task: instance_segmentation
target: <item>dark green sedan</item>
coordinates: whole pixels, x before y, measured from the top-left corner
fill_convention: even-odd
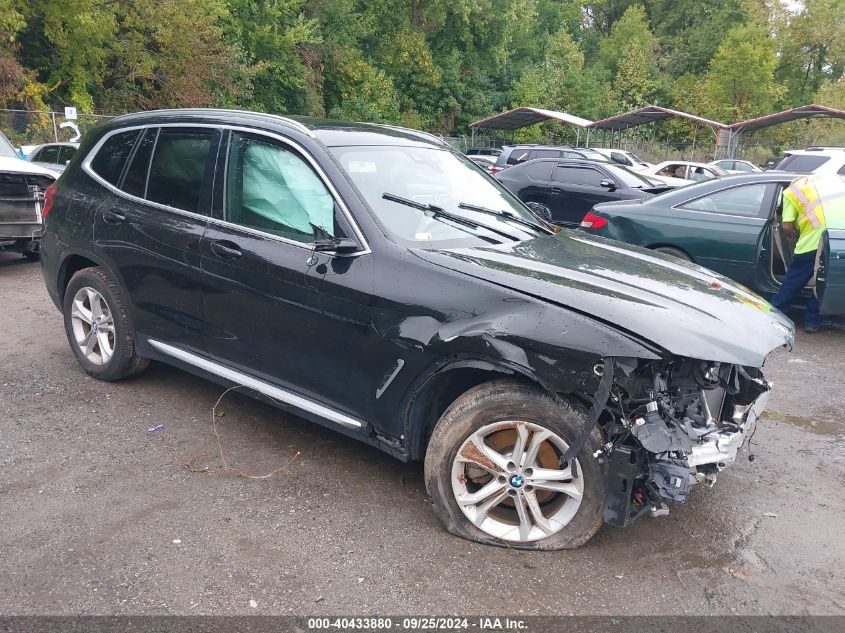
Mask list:
[[[775,294],[792,256],[793,245],[783,236],[780,224],[783,191],[797,175],[784,172],[767,172],[722,177],[673,190],[645,200],[600,203],[583,218],[580,230],[643,247],[695,263],[720,273],[765,295]],[[822,241],[817,289],[823,314],[845,314],[845,227],[831,226]]]

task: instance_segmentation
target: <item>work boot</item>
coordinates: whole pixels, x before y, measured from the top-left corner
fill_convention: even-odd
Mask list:
[[[813,334],[819,331],[821,327],[821,326],[820,322],[819,324],[805,324],[803,328],[805,332],[809,334]]]

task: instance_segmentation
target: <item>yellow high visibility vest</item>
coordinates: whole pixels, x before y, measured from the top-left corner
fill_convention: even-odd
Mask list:
[[[785,197],[789,197],[798,211],[797,218],[788,218],[785,206],[784,221],[793,221],[797,223],[800,234],[794,253],[799,254],[816,250],[827,223],[827,214],[838,221],[841,216],[845,216],[845,181],[837,175],[810,175],[794,180],[784,193]]]

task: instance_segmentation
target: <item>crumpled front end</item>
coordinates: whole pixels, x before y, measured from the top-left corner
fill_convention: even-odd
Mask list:
[[[714,484],[719,473],[734,462],[741,447],[748,441],[766,404],[771,385],[757,368],[691,359],[677,359],[669,361],[646,361],[634,359],[614,359],[614,384],[605,410],[610,413],[603,426],[608,443],[594,457],[607,462],[607,495],[603,513],[605,522],[622,527],[643,515],[660,516],[669,513],[669,503],[683,503],[696,483]]]

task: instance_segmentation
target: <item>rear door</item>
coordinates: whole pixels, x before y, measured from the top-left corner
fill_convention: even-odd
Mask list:
[[[586,214],[596,203],[619,199],[619,195],[601,186],[601,180],[609,178],[596,168],[585,166],[558,164],[553,172],[548,191],[549,201],[553,222],[566,226],[577,227]]]
[[[111,195],[101,201],[95,213],[94,226],[94,241],[99,251],[119,274],[131,298],[135,328],[151,338],[199,350],[204,348],[204,334],[200,288],[200,262],[199,243],[207,224],[211,198],[210,186],[221,134],[218,130],[204,127],[180,126],[147,129],[115,134],[115,152],[106,152],[95,156],[90,168],[102,181],[110,184]]]
[[[845,315],[845,221],[841,221],[828,227],[823,236],[820,246],[815,292],[820,304],[820,312],[825,315]]]

